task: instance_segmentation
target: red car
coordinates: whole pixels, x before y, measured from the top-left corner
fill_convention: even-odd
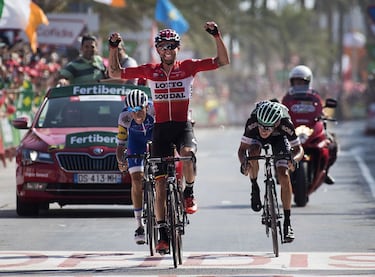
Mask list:
[[[29,127],[27,118],[18,118],[13,121],[13,126],[19,129],[28,129],[17,149],[16,160],[16,184],[17,214],[21,216],[28,216],[37,215],[40,209],[48,209],[50,203],[57,203],[61,206],[72,204],[131,204],[131,188],[130,175],[119,172],[115,153],[118,116],[124,106],[124,100],[128,91],[135,87],[130,85],[96,84],[87,85],[75,85],[50,89]],[[150,88],[142,87],[143,91]]]

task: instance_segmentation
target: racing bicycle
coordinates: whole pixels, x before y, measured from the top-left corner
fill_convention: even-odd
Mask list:
[[[281,243],[284,243],[281,225],[282,213],[281,215],[277,196],[276,183],[274,176],[273,178],[274,160],[282,159],[291,160],[291,153],[281,154],[273,154],[269,152],[270,144],[266,144],[261,147],[264,149],[264,154],[257,156],[246,156],[246,162],[253,160],[265,160],[264,173],[265,178],[264,181],[265,185],[265,189],[262,215],[261,222],[265,225],[267,238],[271,233],[273,248],[273,252],[277,258],[279,255],[279,249],[278,234],[279,232]]]
[[[182,251],[183,247],[182,242],[182,237],[185,233],[185,226],[189,223],[185,209],[182,187],[182,182],[177,178],[176,169],[176,162],[190,160],[195,162],[195,156],[178,156],[174,154],[166,157],[153,157],[148,159],[148,162],[152,164],[163,164],[167,167],[166,190],[166,226],[158,226],[161,227],[166,227],[168,231],[169,241],[172,251],[174,266],[177,269],[178,264],[182,264]],[[174,144],[173,146],[172,153],[176,153]]]
[[[144,163],[143,165],[144,169],[143,180],[143,200],[142,219],[145,226],[146,243],[149,247],[150,255],[154,257],[157,242],[158,232],[156,225],[156,219],[154,210],[155,196],[155,188],[154,169],[154,165],[149,162],[151,151],[152,142],[148,141],[146,145],[146,152],[143,154],[124,154],[124,158],[136,158],[143,159]]]

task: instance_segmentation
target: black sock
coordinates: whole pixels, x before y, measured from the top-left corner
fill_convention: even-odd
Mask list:
[[[187,195],[188,196],[193,194],[193,189],[194,181],[190,183],[188,182],[186,182],[186,185],[184,191],[184,195]]]
[[[290,225],[290,217],[291,211],[289,210],[284,210],[284,225]]]
[[[167,241],[168,241],[168,236],[167,232],[166,227],[159,227],[159,234],[160,240]],[[166,223],[164,220],[162,221],[157,221],[157,224],[162,225]]]
[[[256,190],[259,191],[259,187],[257,183],[257,178],[253,178],[255,179],[250,179],[252,184],[252,191]]]
[[[190,182],[186,182],[188,181],[184,182],[186,183],[186,187],[188,188],[192,188],[194,185],[194,181]]]

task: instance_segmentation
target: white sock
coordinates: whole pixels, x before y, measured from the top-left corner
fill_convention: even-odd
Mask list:
[[[137,224],[138,227],[143,226],[142,219],[142,208],[138,208],[140,209],[134,209],[134,216],[136,220]]]

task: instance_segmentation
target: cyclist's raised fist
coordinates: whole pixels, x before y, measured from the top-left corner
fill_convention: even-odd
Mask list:
[[[215,37],[219,35],[218,25],[214,22],[212,21],[210,22],[206,22],[205,25],[205,29],[207,32]]]
[[[109,44],[110,46],[115,48],[118,47],[118,46],[122,39],[119,33],[115,32],[110,35],[109,40],[108,38]]]

